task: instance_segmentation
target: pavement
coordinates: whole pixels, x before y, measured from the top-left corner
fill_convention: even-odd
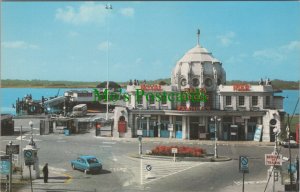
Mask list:
[[[41,173],[39,178],[36,177],[35,172],[31,166],[32,182],[32,187],[34,192],[42,192],[51,191],[51,187],[53,186],[57,187],[59,185],[66,185],[70,183],[72,179],[72,177],[67,174],[64,169],[60,169],[49,167],[48,166],[49,172],[48,179],[48,183],[44,183],[43,176],[41,171],[42,167],[40,165],[40,173]],[[31,192],[30,178],[30,174],[29,169],[26,165],[23,170],[23,177],[22,179],[20,174],[16,175],[13,175],[12,186],[13,186],[12,191],[17,192]],[[5,187],[1,189],[5,192]]]

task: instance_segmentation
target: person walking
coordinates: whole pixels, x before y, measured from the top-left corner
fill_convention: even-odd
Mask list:
[[[47,162],[44,166],[42,172],[43,170],[44,179],[44,183],[48,183],[48,172],[49,174],[48,169],[48,164]]]

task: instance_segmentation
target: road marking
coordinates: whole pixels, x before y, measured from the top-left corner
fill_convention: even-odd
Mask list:
[[[168,176],[171,176],[176,174],[187,170],[192,168],[207,163],[205,162],[195,162],[189,161],[183,162],[185,161],[179,162],[174,162],[169,159],[167,160],[147,159],[149,158],[145,159],[141,159],[141,169],[143,170],[140,170],[141,174],[141,183],[143,184],[147,184],[154,181],[164,178]],[[146,168],[147,165],[151,165],[152,169],[151,171],[147,171]],[[146,180],[143,179],[148,177],[149,173],[151,176],[151,180],[146,179]]]
[[[102,144],[116,144],[116,142],[102,142]]]
[[[73,178],[71,175],[64,173],[63,175],[67,176],[69,178],[63,182],[65,183],[66,184],[72,183],[71,182]]]
[[[21,140],[21,136],[20,136],[15,139],[17,140]],[[27,136],[22,136],[22,140],[23,139]]]
[[[113,147],[109,145],[102,145],[104,146],[99,146],[102,147]]]
[[[245,181],[244,184],[264,184],[268,182],[265,180],[261,180],[259,181]],[[238,185],[242,185],[243,184],[242,181],[234,181],[233,180],[234,184]]]

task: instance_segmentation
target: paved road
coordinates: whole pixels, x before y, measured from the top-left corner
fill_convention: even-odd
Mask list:
[[[110,138],[96,138],[93,131],[85,134],[67,136],[61,135],[46,135],[42,136],[36,135],[38,130],[34,129],[34,137],[38,147],[40,148],[38,153],[40,164],[49,163],[50,169],[50,177],[49,184],[43,184],[41,179],[37,180],[33,184],[35,191],[54,191],[58,192],[67,191],[78,191],[85,192],[104,191],[222,191],[226,189],[230,191],[241,188],[240,183],[242,178],[242,174],[238,172],[238,156],[245,155],[249,157],[249,163],[250,173],[246,175],[247,186],[257,186],[257,182],[261,181],[261,189],[266,183],[266,176],[268,167],[264,165],[264,154],[272,152],[273,146],[248,146],[218,145],[219,155],[225,155],[231,157],[233,161],[221,162],[176,162],[153,159],[140,159],[129,157],[127,153],[134,153],[138,151],[138,144],[137,140],[125,141],[127,140],[113,140]],[[80,155],[86,155],[84,154],[94,155],[100,158],[104,163],[103,171],[99,174],[85,175],[82,171],[74,170],[70,167],[70,160],[75,159]],[[157,141],[147,141],[143,143],[143,147],[144,151],[152,149],[155,146],[161,144],[174,145],[179,143],[173,143],[166,140],[161,140]],[[20,143],[20,140],[16,140],[17,136],[11,137],[1,137],[1,151],[5,151],[5,144],[12,139],[16,143]],[[200,146],[213,153],[213,143],[208,142]],[[26,132],[23,141],[23,147],[28,143],[30,136],[30,132]],[[282,148],[281,151],[286,157],[288,154],[288,149]],[[298,149],[292,149],[293,159],[298,153]],[[151,165],[152,169],[150,175],[146,169],[146,165]],[[187,141],[184,145],[196,145],[195,143]],[[29,189],[27,185],[21,191],[25,191]]]

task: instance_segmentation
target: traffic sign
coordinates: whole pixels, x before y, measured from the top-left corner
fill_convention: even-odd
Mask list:
[[[146,169],[147,171],[151,171],[152,170],[152,166],[150,165],[146,165]]]
[[[6,145],[6,155],[15,154],[19,154],[19,145],[13,144],[11,145]]]
[[[33,151],[28,149],[24,149],[24,155],[25,165],[33,165],[34,163],[34,158]]]
[[[270,154],[265,154],[265,165],[274,166],[281,166],[282,164],[282,155]]]
[[[239,159],[239,168],[240,172],[249,173],[249,164],[248,157],[244,156],[240,156]]]
[[[178,153],[178,149],[176,148],[172,148],[171,151],[172,149],[172,153]]]
[[[0,173],[4,175],[9,175],[10,171],[10,165],[9,156],[1,156],[0,167]]]

